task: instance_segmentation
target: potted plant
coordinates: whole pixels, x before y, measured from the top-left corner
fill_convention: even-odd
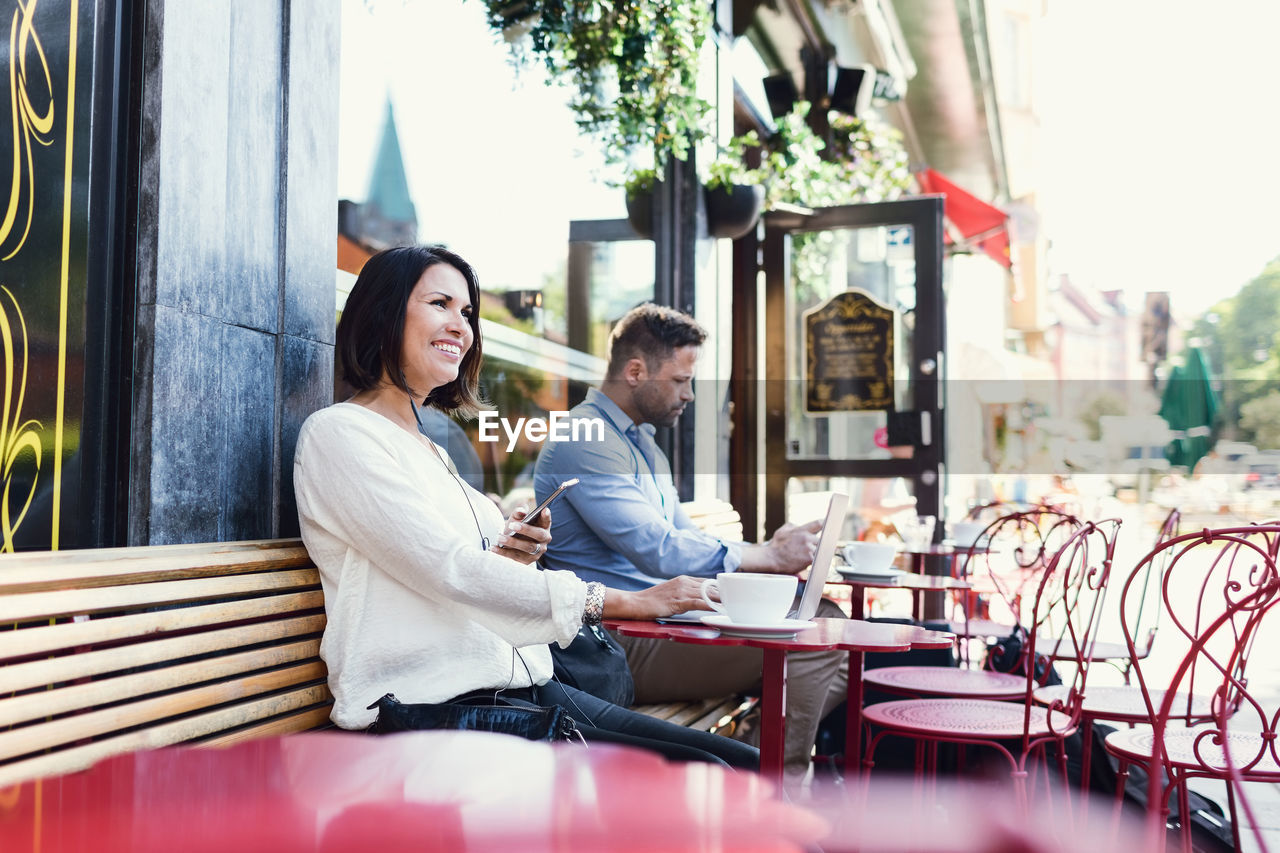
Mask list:
[[[624,184],[628,219],[632,227],[640,236],[648,238],[653,234],[652,224],[654,189],[658,177],[655,169],[649,168],[635,169],[630,173]]]
[[[569,80],[576,92],[570,107],[576,112],[579,127],[601,139],[607,161],[624,164],[635,150],[652,150],[656,172],[662,172],[669,158],[686,159],[692,146],[707,135],[705,119],[711,106],[696,94],[700,50],[711,26],[711,3],[701,0],[549,0],[486,0],[490,26],[502,33],[510,26],[528,27],[528,44],[514,49],[519,60],[527,49],[540,59],[554,78]],[[513,16],[513,6],[519,5],[520,17]]]
[[[896,131],[867,120],[838,116],[831,118],[832,142],[830,149],[806,123],[810,104],[799,101],[792,111],[778,120],[775,133],[762,145],[753,132],[732,140],[730,149],[762,148],[761,164],[753,171],[766,189],[764,207],[767,211],[783,204],[823,207],[892,199],[904,192],[909,184],[908,157]],[[802,303],[819,291],[819,282],[824,281],[835,238],[831,232],[821,231],[794,235],[792,267],[796,290]]]
[[[743,236],[754,228],[764,206],[765,189],[761,184],[763,172],[746,166],[745,153],[747,146],[759,146],[758,136],[753,132],[732,139],[707,168],[708,176],[704,183],[704,198],[708,232],[712,237],[734,239]]]

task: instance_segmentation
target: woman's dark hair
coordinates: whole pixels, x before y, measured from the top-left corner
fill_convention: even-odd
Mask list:
[[[660,371],[661,364],[670,358],[676,349],[687,346],[702,346],[708,334],[691,316],[672,308],[651,303],[644,303],[633,308],[618,321],[611,332],[609,342],[609,354],[606,376],[612,379],[618,379],[630,358],[642,357],[649,371]]]
[[[440,246],[429,245],[392,248],[377,253],[366,261],[346,301],[336,332],[336,346],[340,368],[346,382],[358,390],[369,390],[381,384],[384,375],[398,388],[412,395],[402,374],[401,357],[407,302],[415,286],[429,267],[443,263],[455,268],[466,279],[472,312],[468,320],[474,340],[461,362],[457,379],[430,392],[423,402],[449,413],[460,412],[470,418],[484,405],[478,391],[482,352],[479,312],[480,290],[477,275],[469,263],[453,252]]]

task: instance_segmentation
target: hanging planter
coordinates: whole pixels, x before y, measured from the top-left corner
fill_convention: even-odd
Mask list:
[[[736,239],[750,232],[755,226],[761,214],[765,197],[764,187],[757,185],[725,184],[704,187],[704,199],[707,218],[708,232],[712,237]]]
[[[707,136],[706,121],[711,105],[697,95],[701,47],[712,31],[712,3],[700,0],[485,0],[489,26],[512,42],[516,60],[539,59],[553,79],[567,83],[574,93],[571,103],[580,130],[597,137],[609,164],[625,164],[634,151],[651,151],[660,170],[671,157],[684,161],[695,144]]]
[[[630,224],[637,234],[644,238],[651,239],[653,235],[652,230],[653,202],[654,195],[652,189],[637,192],[634,196],[629,194],[626,201],[627,217]]]
[[[624,185],[626,196],[626,205],[628,220],[638,235],[644,238],[652,238],[653,234],[652,224],[655,188],[657,177],[656,171],[652,169],[637,169],[629,176]]]

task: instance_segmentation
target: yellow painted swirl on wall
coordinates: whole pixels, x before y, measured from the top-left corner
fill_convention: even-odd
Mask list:
[[[9,260],[20,251],[30,231],[35,190],[32,148],[32,142],[46,147],[53,143],[54,109],[52,79],[42,44],[34,29],[33,19],[39,0],[17,0],[10,29],[9,48],[9,80],[11,111],[11,129],[13,158],[9,198],[0,227],[0,251],[9,245],[19,219],[23,220],[22,232],[12,247],[0,260]],[[32,73],[39,97],[31,98]],[[40,102],[47,105],[42,113],[39,107]],[[28,58],[35,67],[28,69]]]
[[[13,536],[31,505],[39,478],[42,449],[39,431],[42,425],[34,419],[23,421],[21,413],[24,404],[28,362],[28,352],[25,319],[14,295],[7,287],[0,285],[0,293],[11,304],[15,322],[11,321],[9,307],[0,297],[0,349],[3,355],[1,380],[2,404],[0,408],[0,472],[3,476],[3,492],[0,496],[0,531],[3,535],[0,552],[14,552]],[[16,518],[11,515],[11,491],[15,466],[27,451],[33,456],[35,475]]]

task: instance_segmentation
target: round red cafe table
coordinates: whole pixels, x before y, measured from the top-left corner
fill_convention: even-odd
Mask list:
[[[865,590],[869,588],[886,589],[906,589],[912,591],[913,603],[913,615],[917,618],[923,618],[922,605],[922,594],[926,592],[937,592],[959,590],[968,590],[972,588],[968,582],[948,576],[926,575],[910,572],[879,578],[870,575],[860,576],[853,573],[847,574],[841,573],[828,577],[827,584],[846,585],[850,587],[851,617],[855,619],[865,619]]]
[[[425,851],[799,851],[823,836],[829,827],[809,812],[774,798],[772,785],[758,775],[701,763],[673,764],[652,753],[609,744],[537,743],[506,735],[450,731],[408,732],[382,737],[327,730],[253,740],[227,748],[173,747],[116,756],[81,772],[0,788],[0,849],[8,853],[191,851],[324,851],[404,850]]]
[[[846,745],[846,766],[860,769],[863,695],[863,668],[865,652],[903,652],[913,649],[949,648],[955,640],[952,634],[927,630],[916,626],[843,619],[817,618],[811,627],[800,631],[792,638],[776,638],[727,636],[715,629],[682,623],[637,622],[605,620],[609,629],[626,636],[666,639],[686,644],[737,646],[743,645],[763,649],[760,734],[761,774],[780,783],[782,778],[785,717],[786,652],[841,649],[849,652],[846,729],[849,734]]]

